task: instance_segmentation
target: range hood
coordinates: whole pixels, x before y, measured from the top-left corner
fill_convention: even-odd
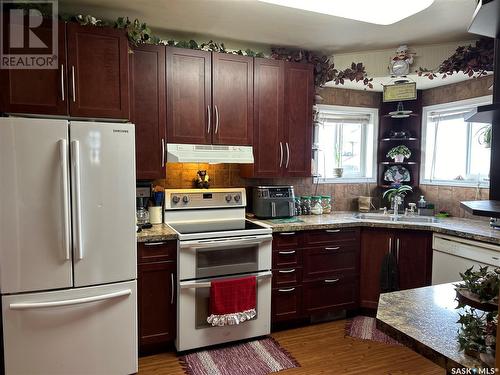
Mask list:
[[[178,144],[167,144],[167,162],[180,162],[203,163],[228,163],[249,164],[254,163],[253,152],[253,148],[250,146],[237,146],[215,145]]]

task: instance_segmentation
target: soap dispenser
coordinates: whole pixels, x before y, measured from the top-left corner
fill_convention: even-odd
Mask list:
[[[427,206],[427,202],[425,200],[423,195],[421,195],[419,201],[417,203],[417,207],[420,209],[425,209]]]

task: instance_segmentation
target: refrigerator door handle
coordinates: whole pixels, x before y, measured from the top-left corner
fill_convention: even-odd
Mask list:
[[[119,297],[131,295],[132,293],[131,289],[127,289],[125,290],[119,291],[95,296],[64,300],[57,301],[39,302],[35,302],[13,303],[9,305],[10,309],[15,310],[22,310],[42,308],[60,307],[65,306],[81,304],[89,303],[106,300],[117,298]]]
[[[84,256],[83,246],[82,239],[82,230],[81,226],[82,222],[81,217],[81,192],[80,169],[80,157],[79,142],[80,141],[76,140],[71,142],[72,149],[73,177],[75,197],[74,196],[75,208],[75,227],[76,231],[75,248],[78,254],[78,259],[82,260]]]
[[[68,162],[67,147],[67,143],[66,139],[59,139],[59,147],[61,163],[62,192],[63,196],[63,246],[65,253],[65,259],[70,261],[70,236],[69,213],[69,207],[68,176]]]

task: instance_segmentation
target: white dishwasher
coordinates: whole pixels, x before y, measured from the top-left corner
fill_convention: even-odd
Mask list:
[[[491,268],[500,267],[500,246],[481,242],[468,240],[457,237],[439,234],[433,234],[433,241],[432,285],[452,282],[456,282],[461,280],[459,273],[462,273],[473,265],[477,271],[479,266],[490,266]]]

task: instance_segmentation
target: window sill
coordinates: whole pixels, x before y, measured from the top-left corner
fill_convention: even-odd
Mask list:
[[[434,181],[425,180],[420,182],[420,185],[441,186],[445,186],[471,188],[476,188],[478,187],[478,183],[473,181],[461,181],[463,182],[451,180],[447,181],[446,180]],[[479,188],[489,189],[489,182],[482,182],[479,184]]]
[[[376,179],[374,178],[356,178],[352,177],[330,178],[319,178],[315,177],[314,179],[313,177],[313,183],[326,184],[345,184],[349,183],[353,184],[360,183],[358,184],[371,183],[376,183]]]

